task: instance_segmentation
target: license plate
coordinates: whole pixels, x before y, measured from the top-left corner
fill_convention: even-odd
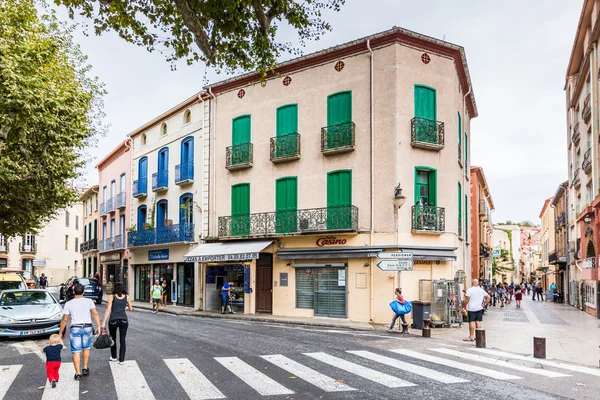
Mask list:
[[[85,292],[87,293],[91,293],[95,290],[91,289],[85,289]]]
[[[42,334],[46,331],[43,329],[39,330],[24,331],[20,332],[20,335],[22,336],[29,335],[33,335]]]

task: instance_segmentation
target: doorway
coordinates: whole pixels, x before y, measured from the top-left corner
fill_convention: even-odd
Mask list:
[[[177,265],[177,305],[188,306],[194,306],[194,263],[183,263]]]
[[[263,313],[272,313],[272,299],[273,295],[272,291],[273,285],[273,258],[272,254],[261,253],[257,262],[257,285],[256,302],[257,300],[256,312]]]
[[[315,316],[345,318],[347,314],[346,299],[346,268],[315,268],[314,291],[314,312]]]

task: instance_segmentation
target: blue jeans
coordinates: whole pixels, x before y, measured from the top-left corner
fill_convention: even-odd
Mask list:
[[[398,318],[400,318],[404,324],[406,324],[405,315],[403,314],[397,314],[395,313],[390,326],[390,329],[393,329]]]
[[[229,298],[230,297],[226,294],[221,294],[221,307],[226,307],[230,305]]]
[[[72,353],[79,353],[83,350],[90,350],[91,346],[93,331],[93,327],[71,327],[69,333],[70,345],[70,349]]]

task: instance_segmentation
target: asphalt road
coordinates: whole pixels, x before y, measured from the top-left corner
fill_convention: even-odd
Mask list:
[[[555,399],[559,398],[598,399],[600,369],[576,370],[510,357],[478,352],[470,344],[445,342],[435,339],[424,339],[417,335],[402,336],[398,333],[333,330],[232,320],[212,319],[134,311],[129,314],[128,346],[125,366],[109,362],[109,350],[92,350],[90,366],[91,375],[82,379],[77,386],[73,380],[68,349],[63,351],[63,363],[61,379],[56,390],[46,386],[44,365],[38,349],[46,344],[46,338],[0,341],[0,399],[75,399],[198,399],[226,398],[231,399],[370,399]]]

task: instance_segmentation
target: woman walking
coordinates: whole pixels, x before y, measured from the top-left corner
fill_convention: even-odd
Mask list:
[[[387,328],[388,331],[392,331],[398,318],[400,318],[403,324],[403,325],[407,325],[404,313],[399,313],[394,310],[394,316],[391,323]],[[395,295],[396,297],[394,301],[399,303],[405,306],[406,302],[402,295],[402,289],[400,288],[396,288],[395,291]],[[408,333],[408,332],[403,330],[403,333]]]
[[[125,359],[126,345],[126,337],[128,326],[128,318],[125,310],[132,310],[131,300],[127,294],[122,283],[116,283],[114,287],[114,294],[108,298],[108,304],[101,327],[105,328],[107,319],[108,319],[109,325],[108,327],[109,333],[115,343],[111,348],[111,354],[110,361],[117,361],[117,342],[116,338],[117,328],[119,331],[119,356],[118,358],[119,364],[123,364]]]
[[[522,295],[522,289],[520,285],[517,285],[515,288],[515,295],[516,307],[519,308],[521,307]]]

